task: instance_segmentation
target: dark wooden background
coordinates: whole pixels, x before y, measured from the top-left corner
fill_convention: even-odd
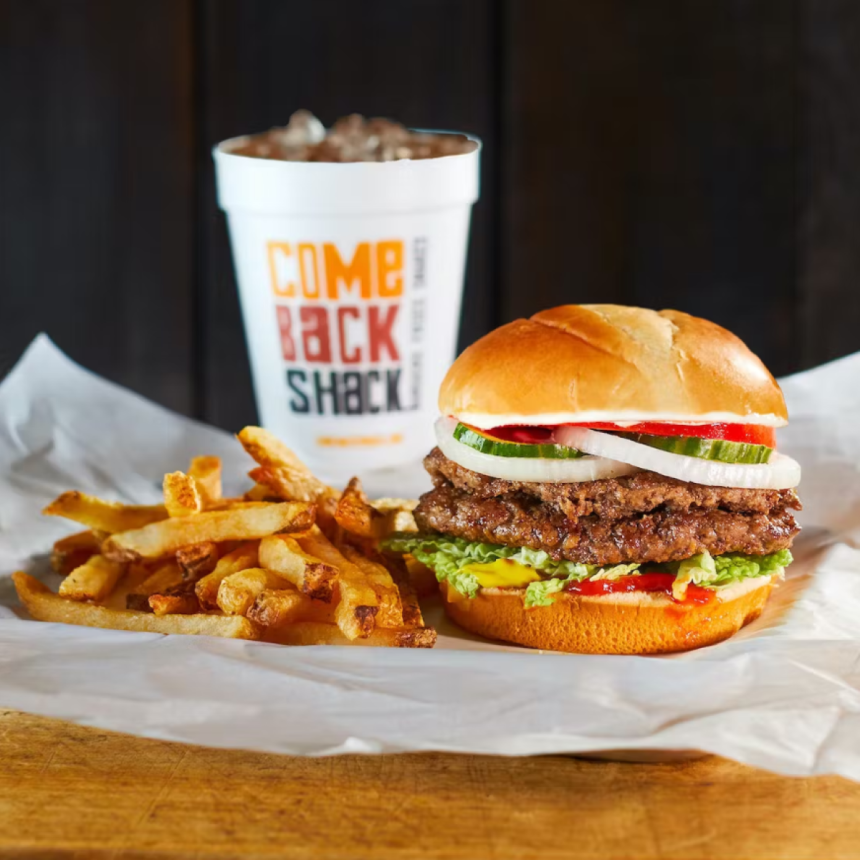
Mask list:
[[[210,147],[220,139],[282,123],[298,107],[312,108],[326,123],[347,112],[392,116],[414,126],[466,129],[484,138],[483,196],[475,211],[461,340],[464,344],[504,321],[562,302],[610,301],[679,308],[713,318],[743,336],[777,374],[787,373],[860,349],[860,3],[853,0],[190,0],[0,0],[0,374],[41,329],[81,363],[182,412],[234,429],[255,417],[224,219],[215,206]]]

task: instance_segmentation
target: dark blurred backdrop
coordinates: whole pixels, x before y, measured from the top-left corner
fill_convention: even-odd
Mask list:
[[[860,7],[857,0],[244,0],[0,0],[0,374],[6,370],[37,331],[46,330],[75,360],[182,412],[234,429],[255,416],[224,220],[215,205],[210,147],[220,139],[281,124],[299,107],[311,108],[327,123],[348,112],[390,116],[410,125],[471,131],[485,140],[482,198],[474,214],[461,344],[503,322],[557,303],[605,301],[678,308],[717,320],[743,337],[779,375],[860,349]]]

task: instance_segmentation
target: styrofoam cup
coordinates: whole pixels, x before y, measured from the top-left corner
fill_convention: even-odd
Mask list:
[[[262,423],[295,450],[311,468],[332,480],[342,480],[358,471],[388,468],[416,462],[432,447],[438,388],[455,354],[471,209],[479,194],[479,151],[435,158],[386,162],[332,163],[287,162],[232,154],[247,138],[224,141],[214,149],[219,205],[226,211],[258,407]]]

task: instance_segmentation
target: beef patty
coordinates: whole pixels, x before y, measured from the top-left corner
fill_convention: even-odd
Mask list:
[[[696,485],[646,472],[620,478],[570,484],[512,482],[491,478],[456,465],[435,448],[424,462],[436,488],[422,497],[414,516],[420,528],[478,541],[545,550],[553,556],[583,563],[607,564],[680,560],[708,549],[714,555],[729,552],[766,554],[788,547],[798,530],[792,511],[801,507],[794,491],[747,490]]]

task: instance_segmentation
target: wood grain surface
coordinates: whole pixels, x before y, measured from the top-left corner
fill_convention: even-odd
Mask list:
[[[623,764],[555,756],[512,759],[431,754],[310,759],[194,747],[115,734],[6,710],[0,714],[0,857],[109,857],[113,860],[160,857],[412,858],[762,858],[854,858],[860,856],[860,786],[839,778],[790,779],[715,758],[672,764]]]

